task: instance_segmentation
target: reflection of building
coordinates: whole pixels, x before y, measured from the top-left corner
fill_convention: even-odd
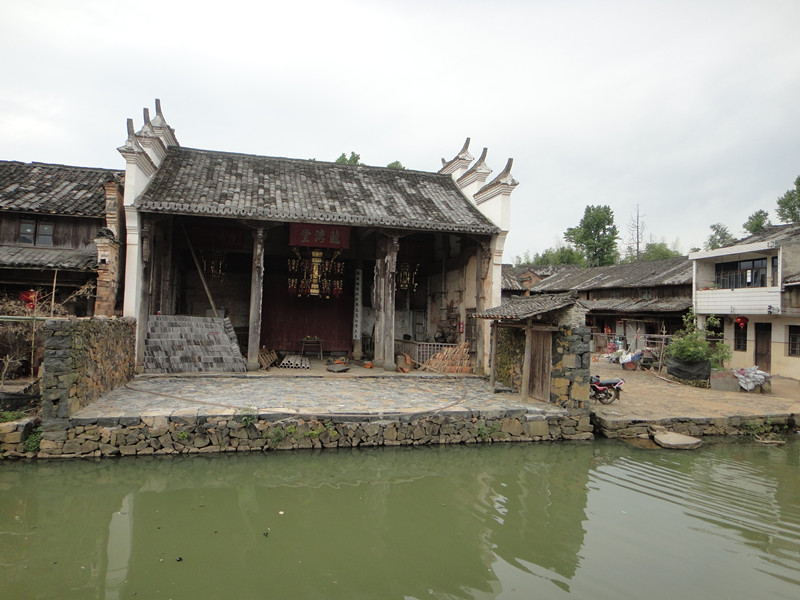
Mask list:
[[[118,171],[47,164],[0,161],[0,284],[3,292],[12,297],[31,290],[56,291],[56,300],[60,301],[89,281],[97,285],[96,301],[92,302],[84,298],[67,308],[80,316],[93,314],[114,315],[120,276],[120,233],[125,225],[122,221],[122,173]]]
[[[394,370],[394,340],[462,342],[473,335],[478,369],[488,366],[488,328],[482,326],[472,333],[465,325],[467,314],[497,303],[500,297],[500,260],[509,223],[510,193],[517,184],[510,174],[511,163],[489,183],[485,151],[474,164],[467,145],[437,173],[338,164],[181,148],[158,103],[152,121],[146,109],[144,126],[137,132],[129,119],[127,140],[119,150],[127,162],[125,198],[128,241],[124,313],[139,320],[139,360],[147,319],[153,314],[207,316],[220,312],[229,317],[247,354],[248,368],[258,368],[258,348],[297,352],[302,338],[320,339],[325,352],[374,353],[375,362]]]
[[[709,315],[725,316],[725,343],[733,348],[732,368],[740,368],[756,365],[762,370],[778,375],[800,379],[800,224],[769,226],[762,232],[746,238],[734,245],[714,250],[696,252],[689,255],[694,265],[694,310],[703,319]]]

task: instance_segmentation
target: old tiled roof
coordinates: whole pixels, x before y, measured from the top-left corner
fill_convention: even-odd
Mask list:
[[[648,261],[582,269],[574,269],[558,272],[536,284],[531,292],[540,293],[560,292],[573,290],[578,291],[613,288],[639,288],[674,285],[687,285],[692,283],[692,262],[686,257],[678,257],[657,261]]]
[[[583,302],[590,312],[638,313],[650,313],[681,312],[688,310],[692,305],[692,301],[691,297],[684,297],[680,298],[658,299],[645,300],[619,299],[583,300]]]
[[[418,230],[491,234],[500,230],[465,198],[450,176],[417,171],[346,165],[308,160],[300,160],[170,147],[157,173],[135,204],[141,211],[299,222],[339,223],[360,226],[376,226]]]
[[[0,268],[25,269],[58,269],[76,271],[90,271],[97,268],[97,259],[96,252],[89,250],[81,250],[57,248],[0,246]]]
[[[762,231],[742,239],[731,246],[772,241],[777,247],[789,243],[796,243],[800,242],[800,223],[793,223],[791,224],[768,226]]]
[[[501,289],[505,291],[525,291],[526,289],[515,272],[515,266],[508,264],[502,264],[502,274]]]
[[[0,210],[48,214],[99,217],[105,214],[105,193],[103,184],[110,180],[121,181],[124,172],[105,169],[76,167],[38,163],[24,163],[13,161],[0,161]]]
[[[562,294],[545,294],[528,297],[511,297],[503,300],[500,306],[488,309],[474,315],[477,318],[503,320],[523,320],[538,315],[550,312],[573,305],[578,302],[574,296],[568,293]]]

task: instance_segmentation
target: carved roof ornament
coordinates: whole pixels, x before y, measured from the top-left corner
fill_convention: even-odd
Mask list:
[[[490,198],[502,193],[506,193],[510,194],[519,183],[515,180],[511,174],[511,170],[513,163],[513,159],[509,158],[504,170],[490,182],[480,189],[475,195],[475,200],[478,202],[486,201]]]
[[[441,159],[443,165],[439,172],[441,174],[451,174],[459,170],[466,170],[474,158],[468,150],[471,139],[467,137],[462,148],[456,156],[452,160],[447,161],[443,158]]]
[[[486,157],[488,152],[488,148],[484,147],[479,159],[462,175],[458,179],[459,186],[463,188],[468,185],[476,181],[485,182],[492,170],[486,163]]]

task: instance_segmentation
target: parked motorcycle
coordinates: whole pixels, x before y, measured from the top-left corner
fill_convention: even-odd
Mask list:
[[[610,404],[620,397],[621,389],[624,383],[624,379],[618,378],[604,380],[600,380],[599,376],[590,376],[590,397],[600,401],[603,404]]]

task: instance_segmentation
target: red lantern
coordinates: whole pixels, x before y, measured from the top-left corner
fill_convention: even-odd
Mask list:
[[[734,322],[739,325],[740,329],[744,329],[749,321],[748,317],[740,316],[735,318]]]

